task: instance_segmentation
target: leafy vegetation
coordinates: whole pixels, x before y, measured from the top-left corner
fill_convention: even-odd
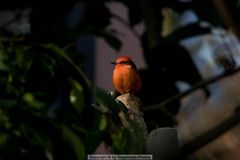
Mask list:
[[[35,46],[18,45],[17,43],[1,42],[1,93],[0,104],[1,108],[0,125],[0,152],[3,159],[49,159],[49,160],[62,158],[67,159],[86,159],[86,155],[94,152],[100,143],[106,140],[103,138],[108,135],[113,143],[113,151],[124,153],[139,151],[137,147],[129,145],[131,138],[129,130],[122,128],[119,120],[119,129],[114,133],[108,132],[108,121],[107,114],[111,113],[111,116],[117,120],[117,114],[120,110],[117,104],[110,95],[98,89],[96,96],[96,105],[100,103],[103,106],[107,108],[106,112],[101,112],[100,110],[93,107],[92,98],[94,98],[92,93],[93,86],[82,71],[80,66],[75,63],[66,51],[53,44],[47,44]],[[131,149],[125,147],[127,146],[131,147]]]
[[[118,117],[118,113],[125,110],[113,98],[104,91],[95,87],[92,80],[87,77],[82,63],[88,58],[77,49],[76,42],[77,38],[87,35],[104,38],[108,44],[118,51],[121,47],[121,42],[105,29],[110,23],[110,18],[114,18],[105,4],[109,0],[63,1],[21,1],[17,2],[10,0],[0,7],[1,13],[12,13],[14,17],[1,26],[0,41],[0,159],[7,160],[19,159],[56,160],[60,159],[83,160],[90,154],[94,152],[101,142],[107,143],[114,153],[142,153],[144,146],[144,139],[136,124],[131,122],[132,131],[123,127]],[[165,7],[169,7],[179,12],[191,8],[190,4],[171,1],[143,0],[135,1],[118,0],[129,8],[129,26],[131,27],[144,21],[146,26],[146,30],[141,40],[145,58],[150,67],[149,71],[142,71],[148,75],[141,74],[142,76],[160,78],[150,69],[161,68],[155,61],[156,54],[148,54],[152,48],[169,42],[176,44],[175,40],[179,41],[183,37],[194,34],[194,29],[189,33],[177,33],[164,38],[157,34],[161,32],[163,19],[161,9]],[[84,6],[81,10],[83,13],[76,18],[77,24],[69,26],[66,22],[66,18],[78,3]],[[18,27],[26,20],[31,29],[26,31]],[[142,93],[152,93],[143,89]],[[157,52],[164,49],[157,47]],[[153,88],[150,86],[142,86],[146,88]],[[148,96],[139,94],[142,98]],[[160,86],[154,86],[157,90]],[[151,100],[155,101],[151,94]],[[153,84],[162,84],[158,82]]]

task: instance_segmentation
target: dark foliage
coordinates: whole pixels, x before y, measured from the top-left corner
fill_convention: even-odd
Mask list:
[[[92,82],[85,76],[83,62],[88,58],[75,45],[77,38],[88,35],[95,37],[103,37],[109,45],[118,50],[122,43],[105,29],[110,23],[110,18],[114,18],[105,4],[108,0],[100,0],[40,1],[18,1],[8,0],[0,5],[0,11],[9,10],[14,13],[15,18],[1,26],[0,53],[0,71],[1,75],[0,82],[0,159],[37,159],[41,160],[66,159],[86,159],[86,155],[94,151],[101,141],[106,141],[112,148],[115,153],[141,153],[144,141],[129,144],[132,136],[127,129],[121,127],[120,122],[116,115],[121,111],[113,98],[100,89],[94,90]],[[143,86],[138,95],[145,106],[160,102],[179,92],[174,83],[178,80],[182,80],[192,84],[202,80],[188,52],[178,43],[182,39],[210,32],[210,28],[203,28],[197,23],[182,27],[167,37],[161,37],[163,19],[162,8],[168,7],[179,13],[192,8],[201,19],[215,25],[221,25],[221,21],[216,19],[217,15],[212,5],[205,1],[195,0],[191,3],[174,0],[166,0],[162,1],[154,0],[129,0],[117,0],[124,4],[129,10],[130,27],[145,21],[146,29],[141,41],[145,59],[149,66],[147,70],[140,70]],[[21,11],[27,8],[31,8],[29,20],[31,27],[31,33],[15,35],[6,28],[12,21],[18,21],[21,17]],[[145,118],[149,125],[149,131],[155,127],[151,125],[151,120],[159,126],[173,126],[175,124],[162,110],[145,112]],[[80,3],[83,7],[81,15],[76,18],[77,23],[71,27],[67,23],[67,18],[75,6]],[[178,112],[180,104],[178,99],[164,107],[174,115]],[[118,128],[118,132],[111,133],[108,129],[108,122],[110,118]],[[108,114],[103,113],[95,108],[100,104],[107,108]],[[210,8],[205,13],[204,7]],[[142,135],[136,134],[140,140]],[[205,15],[211,11],[211,16]]]

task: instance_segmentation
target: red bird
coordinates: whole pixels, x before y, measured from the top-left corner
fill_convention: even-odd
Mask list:
[[[119,93],[124,94],[128,93],[133,94],[137,92],[140,89],[141,85],[141,79],[135,64],[134,63],[131,59],[131,58],[127,56],[123,56],[116,59],[115,62],[113,62],[111,63],[115,65],[115,67],[113,71],[113,79],[112,77],[113,84],[115,88]]]

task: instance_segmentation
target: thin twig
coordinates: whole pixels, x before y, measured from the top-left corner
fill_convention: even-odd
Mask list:
[[[181,156],[182,158],[194,153],[196,151],[221,135],[228,130],[232,128],[237,125],[240,121],[240,112],[238,109],[237,111],[237,112],[230,117],[226,119],[226,120],[215,127],[190,141],[181,146],[180,151]],[[238,108],[239,110],[239,107],[237,107]]]
[[[162,108],[163,108],[168,104],[173,101],[180,99],[186,96],[196,90],[200,88],[204,87],[221,79],[234,74],[240,71],[240,67],[238,67],[236,68],[228,71],[223,73],[223,74],[216,76],[212,78],[206,79],[195,84],[193,87],[186,91],[181,93],[176,94],[173,96],[157,104],[151,105],[144,107],[144,110],[156,110]]]

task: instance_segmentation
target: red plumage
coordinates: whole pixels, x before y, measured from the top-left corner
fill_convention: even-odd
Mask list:
[[[112,78],[113,84],[116,90],[122,94],[130,93],[131,94],[135,94],[141,87],[141,79],[135,64],[134,63],[131,59],[131,58],[127,56],[123,56],[116,59],[115,62],[113,62],[111,63],[115,65],[115,67],[113,71],[113,76]]]

